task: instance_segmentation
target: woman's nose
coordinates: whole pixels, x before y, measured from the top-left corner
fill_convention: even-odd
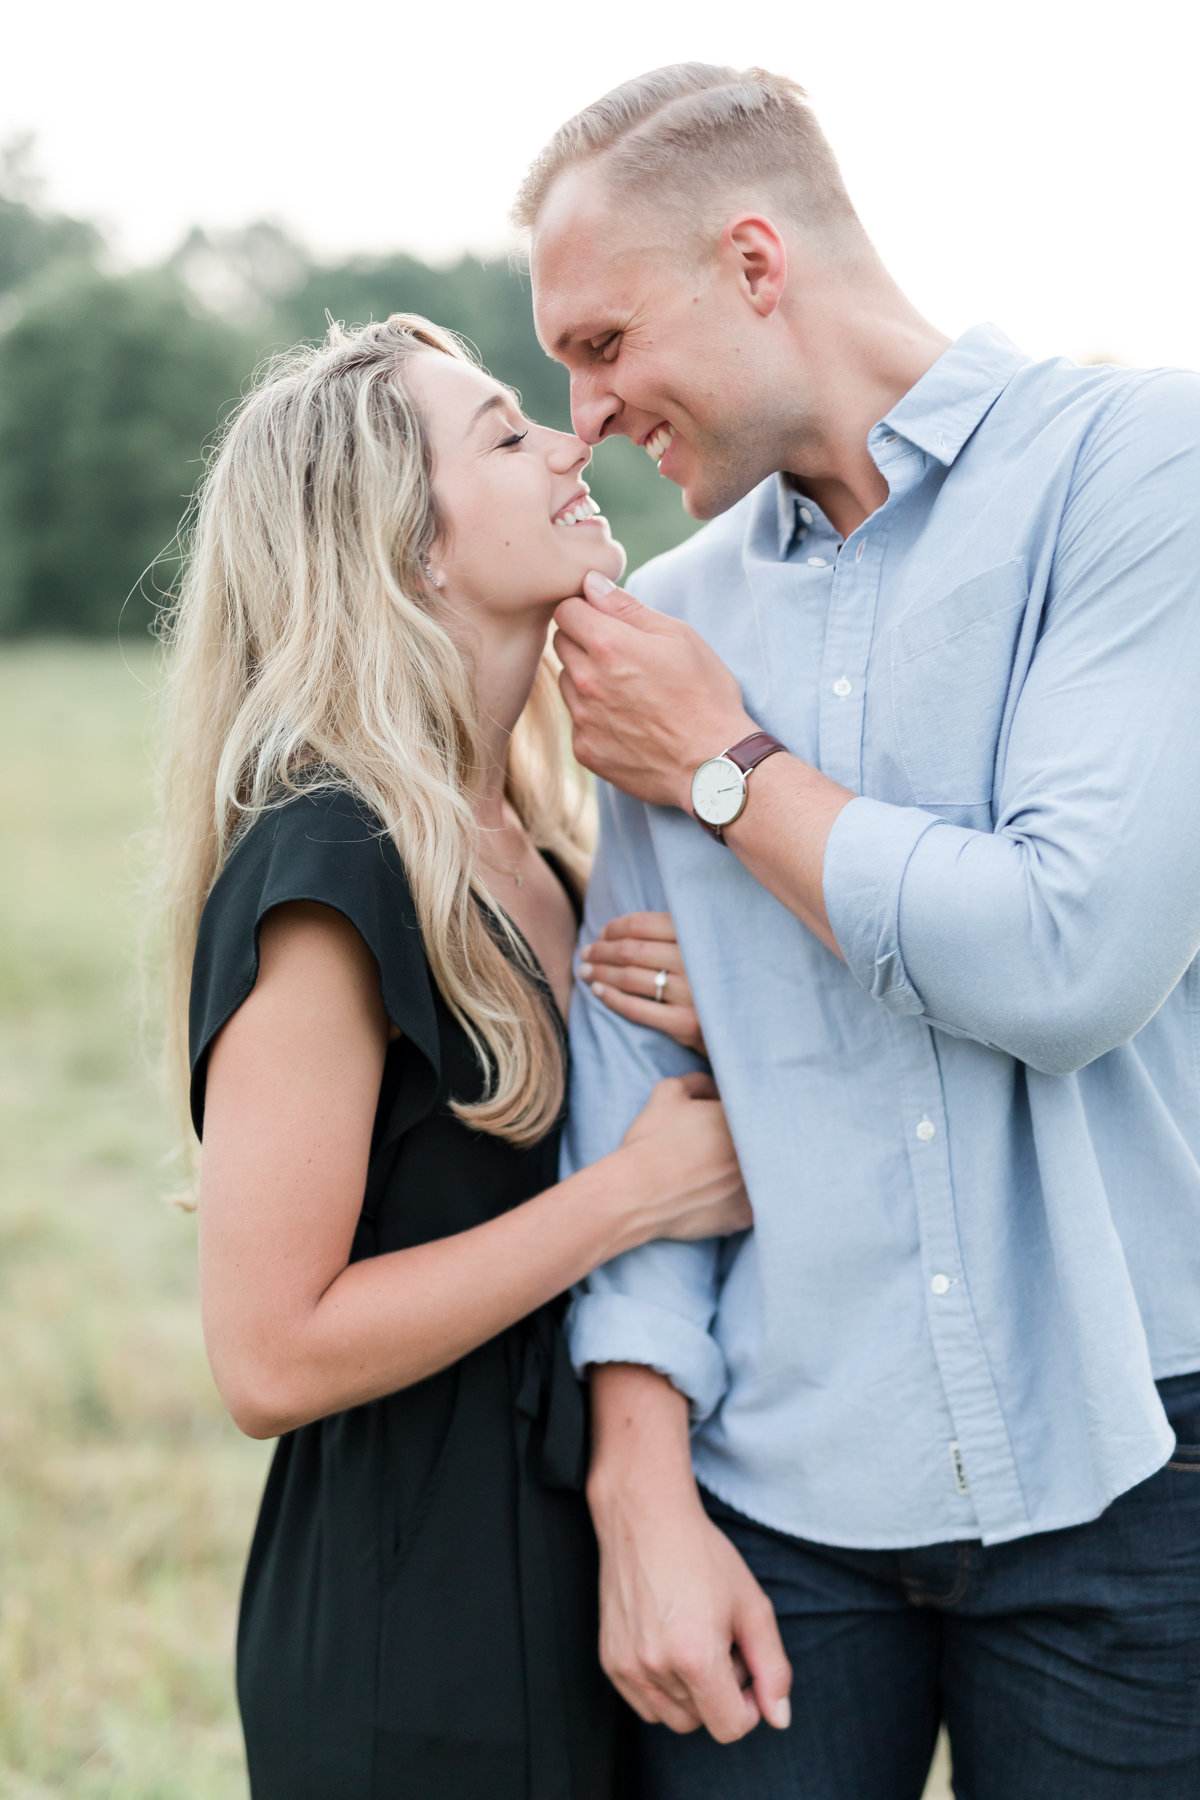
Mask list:
[[[556,472],[565,473],[585,467],[592,457],[591,447],[581,438],[570,432],[555,432],[549,460]]]

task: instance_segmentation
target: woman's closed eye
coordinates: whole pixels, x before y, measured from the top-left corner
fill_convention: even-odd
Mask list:
[[[520,432],[515,432],[504,438],[497,446],[498,448],[515,447],[524,441],[528,435],[528,428]]]

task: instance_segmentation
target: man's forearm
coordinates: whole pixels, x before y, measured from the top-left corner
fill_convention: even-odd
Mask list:
[[[824,899],[823,870],[826,845],[835,819],[855,795],[794,756],[776,754],[763,761],[751,774],[745,811],[724,832],[726,843],[754,878],[839,957],[841,952],[830,925]]]
[[[592,1422],[592,1453],[588,1489],[589,1501],[598,1521],[644,1502],[655,1507],[697,1503],[698,1495],[691,1465],[688,1402],[666,1377],[642,1365],[613,1363],[596,1366],[591,1370]]]
[[[747,713],[737,679],[691,627],[647,609],[604,577],[587,578],[587,598],[565,600],[556,612],[556,647],[563,662],[561,685],[573,721],[575,754],[584,766],[637,799],[691,811],[691,782],[698,765],[763,728]],[[835,817],[855,795],[793,756],[775,754],[756,766],[750,778],[749,801],[741,817],[725,830],[726,842],[759,882],[830,948],[840,955],[825,909],[822,876],[825,845]]]

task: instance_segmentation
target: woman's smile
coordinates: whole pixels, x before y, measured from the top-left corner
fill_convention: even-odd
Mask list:
[[[553,523],[564,526],[601,522],[607,525],[600,508],[585,485],[562,507],[553,516]]]

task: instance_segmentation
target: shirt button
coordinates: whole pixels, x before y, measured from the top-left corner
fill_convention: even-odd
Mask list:
[[[865,546],[864,541],[860,541],[856,550],[855,561],[861,561],[864,551]]]
[[[928,1142],[936,1136],[936,1125],[926,1116],[916,1125],[916,1135],[921,1142]]]
[[[933,1276],[930,1284],[933,1294],[937,1296],[944,1296],[949,1290],[952,1284],[950,1278],[943,1273],[938,1273]]]
[[[827,566],[826,558],[816,556],[810,556],[807,560],[808,565],[812,567],[821,568]]]
[[[811,526],[813,519],[813,514],[809,508],[803,506],[799,508],[799,516],[802,522],[807,526]]]
[[[832,692],[840,698],[848,697],[852,692],[852,682],[844,676],[837,679],[833,684]]]

